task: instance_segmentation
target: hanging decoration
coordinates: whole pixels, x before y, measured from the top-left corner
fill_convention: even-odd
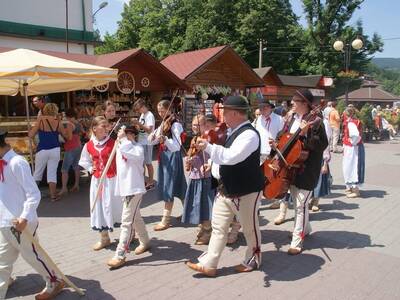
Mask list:
[[[143,87],[145,87],[146,88],[150,86],[150,79],[147,77],[143,77],[141,81],[142,88]]]
[[[135,85],[135,81],[133,76],[130,72],[124,71],[122,73],[121,71],[118,75],[117,87],[120,92],[124,94],[130,94],[134,91]]]
[[[232,90],[231,89],[230,87],[226,86],[205,86],[197,85],[193,87],[193,92],[196,93],[204,94],[215,95],[221,94],[225,96],[230,94]]]
[[[107,91],[109,87],[109,83],[107,81],[107,83],[103,85],[97,86],[94,88],[99,92],[105,92]]]

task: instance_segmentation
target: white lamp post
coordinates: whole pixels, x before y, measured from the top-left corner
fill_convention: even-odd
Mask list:
[[[348,73],[349,71],[350,62],[351,58],[351,51],[352,47],[355,50],[359,50],[363,47],[363,43],[361,39],[357,37],[357,38],[352,41],[351,45],[348,43],[344,44],[343,41],[339,40],[335,41],[333,45],[333,48],[337,51],[342,52],[344,55],[345,72]],[[345,98],[345,102],[347,106],[348,98],[348,92],[349,82],[347,82],[346,87]]]

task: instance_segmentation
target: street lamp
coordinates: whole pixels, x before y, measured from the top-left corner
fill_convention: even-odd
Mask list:
[[[104,8],[109,4],[107,3],[109,2],[105,1],[101,3],[98,8],[92,15],[93,23],[95,19],[96,18],[94,18],[97,12]]]
[[[345,72],[348,73],[349,71],[350,62],[351,58],[351,52],[352,48],[355,50],[359,50],[363,47],[363,43],[361,39],[357,37],[357,38],[352,41],[351,45],[348,43],[344,44],[343,41],[339,40],[335,41],[333,45],[333,48],[337,51],[343,52],[344,56]],[[345,103],[347,106],[348,100],[348,94],[349,82],[348,80],[346,84],[345,99]]]

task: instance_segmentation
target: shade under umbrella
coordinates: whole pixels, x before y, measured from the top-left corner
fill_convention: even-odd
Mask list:
[[[0,53],[0,95],[9,95],[13,96],[19,93],[25,96],[28,127],[29,131],[30,123],[28,95],[34,95],[88,89],[105,84],[111,81],[117,81],[118,70],[94,65],[80,63],[40,53],[36,51],[25,49],[17,49],[11,51]],[[33,160],[32,147],[30,143],[30,155],[33,170]]]

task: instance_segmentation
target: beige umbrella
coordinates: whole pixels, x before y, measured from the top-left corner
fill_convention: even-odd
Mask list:
[[[105,84],[111,81],[117,81],[118,70],[94,65],[80,63],[47,55],[36,51],[25,49],[17,49],[11,51],[0,53],[0,95],[16,95],[19,93],[25,96],[26,102],[27,122],[29,131],[30,123],[28,95],[34,95],[88,89]],[[33,165],[32,145],[30,145],[30,158]]]

